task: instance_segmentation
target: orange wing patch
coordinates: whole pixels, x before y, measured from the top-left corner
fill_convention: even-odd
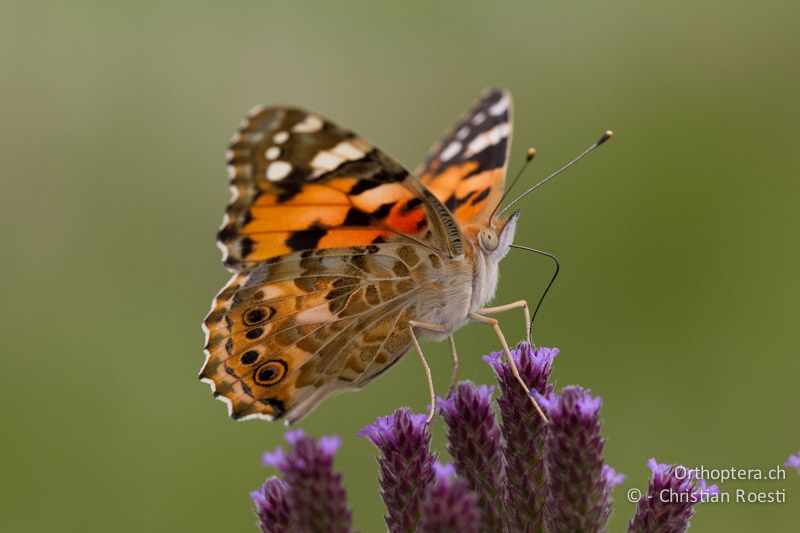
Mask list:
[[[358,186],[358,181],[351,178],[336,178],[324,183],[311,183],[304,186],[299,194],[283,201],[274,196],[261,196],[248,212],[247,221],[236,233],[240,237],[238,252],[248,263],[257,262],[299,250],[359,246],[392,240],[399,234],[417,234],[428,226],[425,213],[411,191],[401,183],[382,184],[356,195],[347,192]]]

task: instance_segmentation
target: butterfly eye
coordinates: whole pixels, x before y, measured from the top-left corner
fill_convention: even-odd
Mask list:
[[[489,229],[482,229],[479,235],[479,242],[482,248],[487,252],[491,252],[497,249],[498,245],[498,241],[497,234],[493,230]]]
[[[255,380],[257,384],[264,386],[270,386],[276,384],[283,378],[286,373],[287,368],[286,363],[280,360],[274,360],[266,363],[258,368],[255,373]]]

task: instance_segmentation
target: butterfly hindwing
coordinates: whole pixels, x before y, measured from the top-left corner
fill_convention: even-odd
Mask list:
[[[412,344],[406,325],[411,318],[419,285],[414,278],[416,270],[429,266],[428,250],[415,244],[386,243],[379,247],[374,245],[342,249],[295,252],[273,262],[266,262],[235,276],[216,298],[211,312],[204,323],[207,333],[207,359],[199,377],[213,385],[216,395],[226,399],[234,418],[283,418],[293,421],[305,415],[331,392],[361,386],[391,366]]]
[[[234,136],[228,150],[228,166],[233,196],[218,235],[218,242],[224,253],[225,264],[231,271],[239,271],[261,261],[300,250],[357,246],[392,240],[399,234],[419,234],[427,228],[428,222],[421,198],[405,169],[362,138],[320,116],[300,109],[281,107],[261,107],[251,112]]]
[[[488,223],[489,215],[502,196],[511,137],[511,96],[505,90],[491,89],[484,92],[465,115],[460,118],[441,140],[433,146],[426,161],[416,173],[422,182],[453,214],[456,220],[462,224],[473,223]]]

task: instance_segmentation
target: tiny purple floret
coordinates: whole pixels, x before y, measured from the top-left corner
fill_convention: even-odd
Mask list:
[[[800,451],[798,454],[789,456],[786,462],[784,463],[787,467],[796,469],[800,473]]]
[[[625,478],[625,474],[618,474],[615,469],[607,465],[603,465],[603,478],[609,490],[624,482]]]

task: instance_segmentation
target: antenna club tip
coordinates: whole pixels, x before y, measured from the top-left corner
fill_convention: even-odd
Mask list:
[[[535,147],[532,147],[528,148],[526,157],[528,161],[532,160],[537,155],[537,151]]]
[[[608,130],[604,132],[604,133],[598,140],[596,143],[598,146],[602,144],[611,138],[614,134],[613,130]]]

